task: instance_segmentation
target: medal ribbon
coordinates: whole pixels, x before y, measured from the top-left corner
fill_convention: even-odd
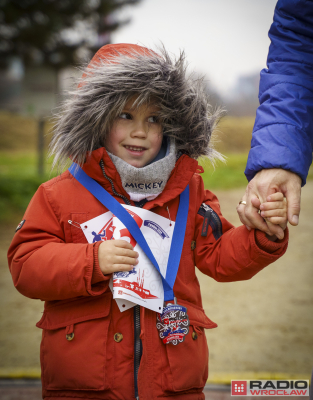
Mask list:
[[[69,171],[78,182],[82,185],[109,210],[122,222],[145,253],[151,262],[161,275],[164,291],[164,300],[167,301],[174,299],[174,295],[173,288],[176,278],[181,257],[187,222],[189,203],[189,184],[180,195],[180,199],[174,229],[165,278],[161,274],[160,269],[156,260],[139,227],[131,216],[116,199],[99,184],[82,170],[76,163],[73,163],[69,169]]]

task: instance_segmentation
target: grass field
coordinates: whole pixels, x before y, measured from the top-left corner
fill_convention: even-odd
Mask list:
[[[41,183],[55,176],[56,172],[51,170],[52,160],[45,159],[44,176],[39,176],[37,172],[38,155],[36,150],[38,121],[33,118],[12,114],[5,112],[0,112],[0,119],[0,222],[10,221],[14,215],[22,215],[35,191]],[[239,118],[235,117],[226,117],[221,122],[216,133],[215,144],[217,149],[226,156],[226,163],[218,162],[214,169],[208,161],[202,159],[201,164],[205,170],[202,175],[205,187],[211,190],[220,189],[231,189],[239,187],[245,188],[247,181],[244,174],[247,157],[250,147],[251,134],[254,120],[252,117]],[[51,136],[52,123],[48,120],[45,125],[45,152],[47,153],[48,146]],[[308,178],[313,178],[312,167]]]
[[[31,198],[41,183],[50,179],[56,175],[56,171],[51,171],[51,160],[47,160],[45,167],[45,173],[42,177],[37,175],[37,154],[34,152],[8,151],[6,152],[0,152],[0,221],[6,222],[10,220],[13,215],[17,213],[21,215],[26,208]],[[203,163],[205,171],[202,175],[204,180],[205,186],[213,190],[217,188],[226,189],[245,186],[247,182],[243,172],[245,167],[247,156],[246,154],[229,154],[227,164],[219,163],[214,169],[207,161]]]

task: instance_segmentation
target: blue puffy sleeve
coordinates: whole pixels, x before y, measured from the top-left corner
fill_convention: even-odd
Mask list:
[[[281,168],[292,171],[300,176],[304,186],[312,160],[313,136],[313,0],[279,0],[275,8],[274,21],[268,34],[271,40],[267,62],[268,68],[261,71],[260,78],[259,97],[260,105],[257,110],[256,118],[252,138],[251,147],[245,172],[247,179],[251,180],[258,171],[265,168]]]

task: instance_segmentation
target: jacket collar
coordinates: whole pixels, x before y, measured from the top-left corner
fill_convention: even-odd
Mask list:
[[[203,172],[202,167],[198,165],[197,161],[184,154],[178,159],[167,183],[162,193],[155,199],[146,203],[144,207],[146,209],[151,209],[157,206],[162,206],[167,202],[179,196],[189,183],[195,172]],[[111,194],[113,195],[111,183],[103,175],[100,165],[100,161],[103,160],[106,174],[112,181],[116,192],[122,195],[128,199],[130,199],[128,194],[124,189],[122,185],[121,179],[117,171],[115,166],[104,148],[102,147],[95,150],[88,155],[87,159],[82,168],[89,176],[95,180]]]

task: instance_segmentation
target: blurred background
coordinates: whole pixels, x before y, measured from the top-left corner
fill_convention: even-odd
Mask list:
[[[178,56],[180,49],[186,52],[190,70],[205,77],[206,89],[211,99],[212,107],[222,106],[227,112],[216,131],[216,146],[227,158],[227,164],[218,164],[215,170],[204,160],[205,172],[203,176],[206,187],[218,195],[223,213],[235,226],[240,224],[235,208],[243,193],[247,183],[244,172],[258,100],[259,72],[265,67],[269,43],[267,33],[271,24],[276,0],[113,0],[0,0],[0,269],[1,322],[0,331],[0,377],[40,377],[39,350],[41,331],[33,326],[40,319],[43,306],[41,302],[24,298],[14,289],[6,263],[6,252],[15,230],[32,196],[40,184],[54,176],[47,150],[51,136],[53,111],[66,97],[66,90],[75,87],[75,79],[81,75],[77,67],[87,62],[100,47],[108,43],[133,43],[154,48],[163,43],[170,52]],[[218,329],[207,332],[210,351],[210,381],[228,383],[230,379],[269,378],[309,378],[313,365],[313,298],[312,249],[313,219],[312,206],[313,191],[312,170],[303,192],[302,209],[299,227],[290,229],[291,240],[287,255],[248,282],[219,284],[198,273],[207,315],[219,324]]]

